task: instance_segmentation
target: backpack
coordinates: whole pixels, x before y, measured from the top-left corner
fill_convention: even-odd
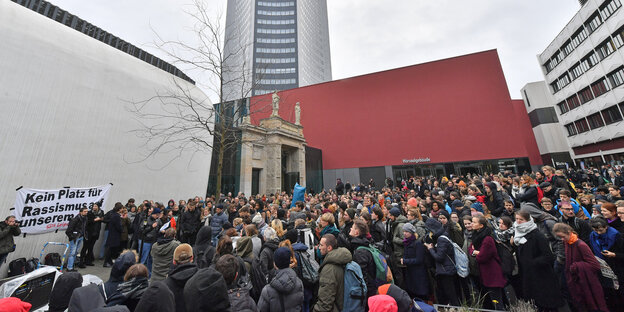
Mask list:
[[[45,256],[44,260],[44,264],[47,265],[52,266],[56,266],[58,267],[62,265],[62,262],[61,257],[59,253],[49,253]]]
[[[318,283],[319,279],[319,265],[312,256],[309,255],[309,253],[300,251],[295,251],[295,255],[297,259],[298,263],[297,267],[301,273],[302,282],[306,285],[314,285]]]
[[[265,285],[267,285],[269,281],[268,274],[264,272],[262,264],[259,257],[253,259],[245,258],[244,261],[250,264],[251,268],[250,272],[248,272],[252,288],[251,287],[250,293],[251,297],[257,302],[260,297],[261,292]]]
[[[26,261],[26,265],[25,270],[27,273],[31,272],[38,268],[39,263],[39,259],[33,257]]]
[[[467,255],[463,251],[461,247],[460,247],[454,242],[444,235],[439,237],[442,237],[449,241],[452,245],[454,250],[454,259],[451,259],[456,269],[458,275],[463,278],[468,276],[469,272],[469,263]]]
[[[511,277],[513,275],[514,269],[516,266],[516,260],[512,250],[506,245],[500,242],[495,241],[497,252],[501,261],[500,263],[503,274],[507,277]]]
[[[26,268],[27,262],[26,258],[18,258],[13,260],[9,263],[8,276],[9,277],[20,275],[26,273]]]
[[[602,259],[596,256],[595,255],[596,260],[600,263],[601,275],[600,273],[599,278],[600,282],[604,289],[605,288],[618,290],[620,285],[617,276],[608,264]]]
[[[360,266],[356,262],[352,261],[345,265],[344,279],[343,312],[361,312],[365,311],[366,302],[367,288]]]
[[[361,249],[369,251],[371,253],[375,263],[376,272],[375,281],[375,285],[378,287],[387,283],[393,284],[393,278],[392,273],[387,261],[387,257],[382,254],[379,250],[372,246],[367,247],[361,246],[356,249],[359,250]]]

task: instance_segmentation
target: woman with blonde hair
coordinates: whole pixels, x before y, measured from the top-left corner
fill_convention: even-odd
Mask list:
[[[278,219],[274,219],[271,223],[271,229],[272,227],[275,231],[279,239],[281,240],[283,239],[286,232],[283,228],[282,221]]]

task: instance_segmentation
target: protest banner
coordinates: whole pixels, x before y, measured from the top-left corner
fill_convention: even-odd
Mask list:
[[[112,184],[86,188],[65,188],[54,190],[40,190],[24,188],[17,189],[15,208],[15,212],[16,220],[19,222],[22,233],[33,234],[37,234],[60,230],[65,230],[69,222],[83,207],[91,209],[94,203],[100,203],[101,207],[106,205],[106,201]]]

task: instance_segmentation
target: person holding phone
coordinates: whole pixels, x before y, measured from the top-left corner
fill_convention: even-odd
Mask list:
[[[15,236],[20,236],[21,232],[19,225],[16,221],[16,217],[12,215],[6,217],[5,222],[0,222],[0,268],[11,251],[12,253],[15,249],[15,246],[13,238]]]
[[[624,236],[612,227],[608,226],[608,222],[605,218],[599,217],[590,219],[590,224],[593,230],[590,234],[590,246],[595,256],[604,260],[611,268],[617,277],[620,286],[624,281]],[[621,307],[624,303],[624,291],[621,286],[618,290],[611,288],[604,288],[606,301],[608,306],[611,311],[618,311],[617,306]]]

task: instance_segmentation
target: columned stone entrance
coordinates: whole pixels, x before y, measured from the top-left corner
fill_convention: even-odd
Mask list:
[[[252,125],[246,117],[240,128],[242,132],[241,157],[240,189],[245,195],[277,193],[281,191],[291,192],[296,182],[305,187],[306,178],[305,159],[305,149],[306,143],[303,133],[303,126],[283,120],[276,112],[274,107],[274,113],[271,117],[260,120],[259,126]],[[299,111],[295,113],[299,115]]]

